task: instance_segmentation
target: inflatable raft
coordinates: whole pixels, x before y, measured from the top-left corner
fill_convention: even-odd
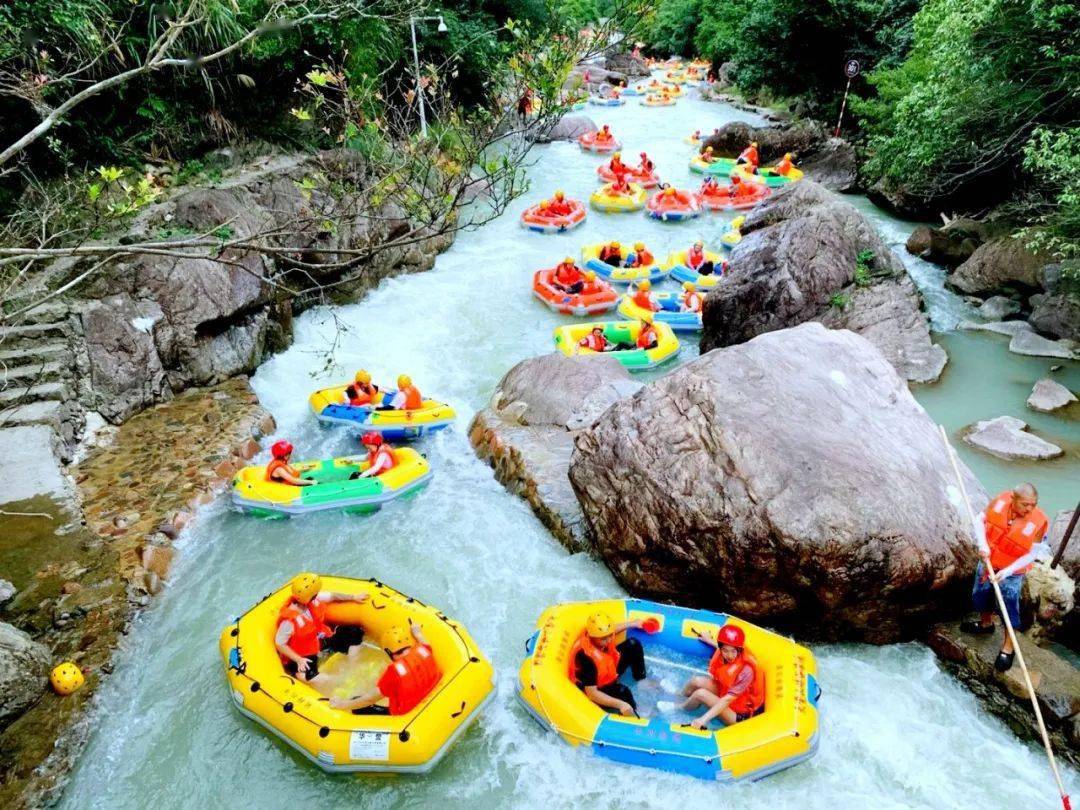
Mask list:
[[[558,349],[566,356],[594,356],[598,354],[577,344],[596,327],[603,328],[605,337],[613,344],[623,343],[634,344],[642,325],[640,321],[600,322],[574,324],[558,327],[554,332],[554,341]],[[637,348],[608,352],[604,354],[616,357],[627,370],[632,372],[648,370],[674,358],[679,352],[680,344],[671,327],[661,322],[654,323],[658,336],[658,344],[655,348],[646,350]]]
[[[365,603],[341,602],[327,604],[327,620],[333,624],[361,624],[368,638],[361,650],[368,672],[358,673],[366,683],[346,684],[353,695],[372,687],[390,659],[377,645],[391,626],[412,622],[420,626],[443,675],[435,687],[414,709],[403,715],[369,715],[334,709],[315,689],[285,673],[273,643],[278,617],[290,594],[289,584],[264,599],[222,630],[219,645],[233,701],[240,712],[266,728],[325,771],[422,773],[431,769],[476,718],[495,692],[493,669],[465,628],[438,610],[377,581],[325,576],[322,587],[335,592],[369,595]],[[319,668],[330,672],[343,665],[347,656],[336,654]]]
[[[649,173],[642,172],[638,167],[631,167],[627,166],[627,180],[646,189],[654,188],[659,185],[660,181],[659,176],[655,172]],[[611,182],[616,179],[614,173],[611,169],[608,162],[597,167],[597,173],[604,181]]]
[[[655,193],[649,200],[646,206],[647,215],[652,218],[668,222],[676,222],[692,219],[700,216],[702,212],[701,204],[696,194],[690,191],[677,189],[673,195],[665,193],[671,189],[665,189]]]
[[[720,239],[722,246],[726,249],[730,250],[741,241],[742,237],[741,231],[741,227],[745,220],[745,215],[740,215],[732,220],[729,226],[729,230],[724,233]]]
[[[650,93],[641,101],[641,105],[653,107],[672,106],[677,102],[673,97],[658,94]]]
[[[735,186],[716,184],[716,193],[708,194],[703,190],[699,191],[698,196],[703,206],[713,211],[740,210],[749,210],[769,196],[771,192],[769,188],[762,183],[748,180],[744,180],[739,184],[748,190],[738,195],[733,195],[732,190]]]
[[[647,197],[646,190],[636,183],[628,183],[629,192],[624,194],[612,193],[613,184],[609,183],[602,186],[590,195],[589,201],[591,206],[598,211],[606,213],[621,213],[637,211],[644,207]]]
[[[399,409],[380,411],[373,407],[344,404],[346,384],[316,390],[309,398],[309,406],[320,422],[354,427],[365,432],[370,431],[380,433],[384,438],[392,440],[415,439],[450,426],[455,420],[456,414],[450,405],[425,398],[420,409],[409,410]],[[388,398],[392,398],[394,391],[379,391],[373,399],[373,405],[378,406]]]
[[[598,279],[594,284],[596,289],[588,289],[588,283],[581,293],[572,294],[553,286],[554,267],[537,271],[533,278],[533,291],[535,296],[551,309],[563,314],[581,316],[596,314],[608,311],[616,307],[618,296],[610,285]]]
[[[351,478],[355,473],[367,468],[366,455],[300,462],[291,465],[302,477],[316,479],[318,484],[300,487],[266,479],[266,464],[243,467],[233,479],[232,503],[243,511],[266,517],[277,517],[302,514],[329,509],[340,509],[355,513],[376,512],[385,503],[417,492],[428,484],[433,474],[426,459],[414,449],[405,447],[393,449],[396,466],[387,472],[370,478]]]
[[[661,307],[659,311],[646,310],[635,303],[632,296],[628,294],[619,299],[618,313],[625,318],[631,320],[639,320],[651,314],[654,322],[669,325],[674,332],[697,332],[702,330],[702,319],[700,313],[681,311],[681,294],[674,292],[659,292],[652,295]]]
[[[717,782],[756,780],[802,762],[815,754],[819,743],[819,686],[813,653],[789,639],[728,615],[633,599],[555,605],[541,614],[536,632],[526,641],[526,656],[519,671],[519,699],[542,727],[558,734],[570,744],[588,746],[595,755],[613,761],[679,773]],[[676,659],[693,662],[690,668],[704,673],[713,648],[698,640],[698,634],[714,637],[721,626],[733,622],[745,631],[747,645],[766,674],[766,699],[763,713],[729,727],[716,728],[718,721],[702,732],[664,715],[641,718],[610,714],[589,700],[568,677],[570,651],[590,614],[602,609],[614,622],[654,618],[661,629],[653,635],[634,629],[627,632],[643,644],[648,668],[662,668],[662,663]],[[625,674],[623,682],[632,687],[633,681]]]
[[[699,153],[689,160],[689,168],[694,172],[701,174],[708,174],[725,177],[729,176],[735,167],[735,160],[732,158],[714,158],[712,162],[706,162]]]
[[[734,167],[733,171],[737,172],[744,179],[762,183],[770,188],[775,188],[801,179],[805,174],[799,169],[793,166],[786,175],[779,174],[772,168],[768,167],[760,168],[757,173],[750,172],[746,164]]]
[[[589,103],[594,106],[613,107],[625,105],[625,100],[618,96],[601,97],[600,96],[593,95],[589,97]]]
[[[562,233],[580,226],[584,221],[587,213],[584,204],[576,200],[566,200],[571,208],[570,213],[565,215],[554,215],[543,212],[538,204],[527,208],[522,214],[520,219],[523,228],[540,233]]]
[[[600,260],[599,255],[602,248],[611,242],[588,245],[582,250],[582,258],[586,268],[595,272],[597,276],[611,283],[626,284],[646,279],[653,283],[660,281],[667,276],[669,270],[662,268],[657,262],[639,267],[615,267]],[[623,258],[634,252],[631,244],[619,243],[620,251]]]
[[[605,140],[597,141],[595,132],[583,133],[577,140],[579,145],[582,150],[600,154],[612,153],[621,149],[621,142],[617,140],[614,136],[609,140]]]
[[[708,275],[703,275],[691,269],[686,262],[687,249],[669,253],[665,266],[669,271],[671,279],[681,283],[689,281],[700,289],[707,289],[717,285],[722,277],[722,272],[719,268],[723,266],[725,260],[718,254],[706,250],[704,253],[707,260],[713,262],[717,270]]]

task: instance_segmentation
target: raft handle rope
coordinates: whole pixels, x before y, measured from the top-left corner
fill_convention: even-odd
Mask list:
[[[1011,623],[998,580],[988,555],[982,561],[993,588],[1006,632],[1015,652],[1015,659],[1020,667],[1048,761],[1064,808],[1071,810],[1070,798],[1064,786],[1056,761],[1048,733],[1038,701],[1038,697],[1034,687],[1015,631]],[[939,424],[939,430],[946,449],[975,538],[982,550],[986,546],[982,524],[976,516],[970,502],[956,456],[944,427]]]

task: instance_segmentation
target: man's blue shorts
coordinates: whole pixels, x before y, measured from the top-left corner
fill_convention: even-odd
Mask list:
[[[999,581],[999,584],[1011,624],[1015,629],[1020,630],[1020,597],[1023,581],[1023,574],[1015,574]],[[972,601],[975,609],[980,612],[998,612],[999,610],[993,587],[988,578],[984,579],[984,568],[981,562],[976,571],[974,586],[972,592]]]

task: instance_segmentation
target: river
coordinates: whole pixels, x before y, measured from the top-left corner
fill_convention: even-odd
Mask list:
[[[514,687],[523,644],[543,607],[555,602],[610,596],[621,591],[602,564],[584,555],[569,556],[519,499],[506,492],[469,448],[465,428],[504,372],[519,359],[551,350],[551,330],[561,320],[530,297],[530,272],[601,238],[644,239],[661,256],[699,236],[712,241],[725,227],[716,215],[682,225],[662,225],[635,215],[590,215],[584,227],[567,236],[544,236],[521,231],[516,219],[526,205],[558,186],[581,200],[595,187],[597,158],[562,143],[536,149],[532,191],[495,222],[461,236],[430,273],[388,280],[357,305],[309,311],[297,320],[294,345],[259,368],[252,384],[302,458],[346,454],[357,447],[345,432],[321,430],[307,411],[306,392],[366,366],[381,381],[409,372],[422,390],[450,401],[459,412],[458,426],[423,443],[436,475],[423,494],[364,518],[329,512],[289,521],[267,522],[235,513],[220,498],[178,540],[182,553],[168,588],[136,622],[92,711],[94,732],[60,804],[65,807],[340,807],[670,807],[679,802],[777,808],[1046,807],[1056,798],[1041,750],[1021,742],[980,708],[974,697],[940,669],[925,646],[822,645],[815,647],[824,689],[821,749],[813,760],[756,784],[727,787],[605,763],[543,732],[516,703]],[[500,695],[436,769],[426,777],[328,777],[242,716],[232,707],[217,650],[217,636],[225,624],[300,569],[377,578],[435,605],[466,624],[497,668]],[[686,133],[737,120],[761,121],[727,106],[684,98],[673,108],[650,109],[637,105],[588,112],[624,139],[627,158],[647,146],[665,178],[688,184]],[[953,363],[940,386],[920,389],[917,396],[950,427],[988,409],[1023,415],[1023,402],[982,402],[962,366],[984,351],[1028,387],[1045,363],[1012,360],[992,338],[945,335]],[[928,264],[911,269],[929,295],[935,324],[948,330],[962,301],[940,291],[940,279]],[[1068,477],[1077,475],[1075,427],[1072,458],[1039,474],[1038,482],[1065,497]],[[989,489],[1015,477],[1004,465],[975,464]],[[874,212],[887,241],[902,243],[908,226]],[[325,352],[340,325],[347,330],[335,354],[338,369],[324,373]],[[1076,772],[1065,771],[1070,786],[1080,786]]]

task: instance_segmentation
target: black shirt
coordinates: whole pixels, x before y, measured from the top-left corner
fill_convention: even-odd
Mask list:
[[[596,686],[598,679],[596,665],[585,652],[579,651],[576,655],[575,659],[576,669],[576,683],[581,688],[588,686]]]

